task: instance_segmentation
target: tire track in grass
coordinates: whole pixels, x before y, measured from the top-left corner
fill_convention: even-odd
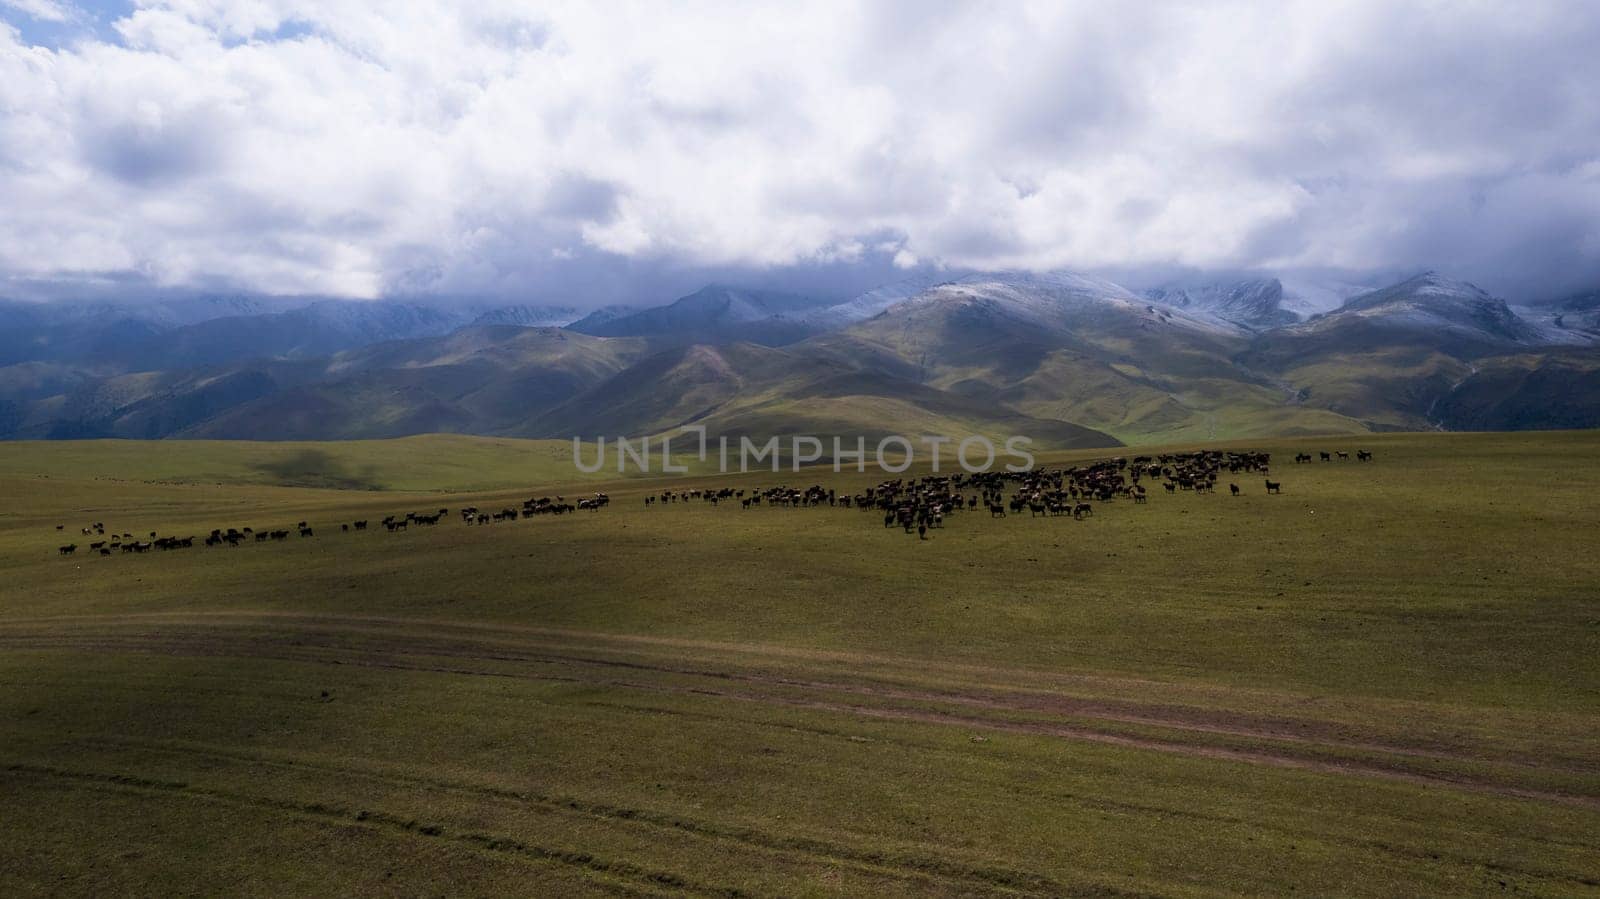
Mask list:
[[[552,645],[563,651],[649,656],[650,648],[689,650],[702,659],[717,653],[739,657],[728,664],[749,669],[748,657],[763,663],[795,659],[814,664],[848,667],[856,682],[914,683],[928,675],[928,659],[844,651],[510,624],[368,616],[264,612],[221,611],[192,613],[157,612],[83,616],[52,616],[12,619],[10,623],[68,625],[83,623],[134,625],[164,623],[182,628],[216,628],[215,622],[244,629],[320,626],[339,628],[333,631],[280,631],[334,637],[370,636],[404,640],[385,648],[420,646],[422,641],[445,641],[447,631],[464,634],[461,644],[480,654],[486,646],[506,646]],[[971,683],[947,676],[943,683],[972,693],[1043,697],[1046,701],[1097,704],[1113,715],[1129,711],[1129,722],[1292,740],[1305,737],[1287,728],[1322,727],[1321,741],[1386,752],[1464,761],[1482,761],[1583,774],[1600,773],[1600,759],[1586,756],[1570,760],[1569,766],[1457,751],[1453,745],[1399,744],[1389,741],[1362,743],[1348,740],[1333,729],[1358,725],[1337,720],[1230,711],[1218,702],[1199,706],[1154,704],[1125,698],[1097,699],[1064,694],[1055,687],[1065,684],[1146,692],[1175,690],[1303,703],[1315,697],[1279,691],[1211,684],[1183,684],[1128,675],[1003,667],[940,660],[939,671],[982,679]],[[729,679],[741,676],[734,672],[621,662],[644,668]],[[1487,716],[1506,710],[1488,706],[1479,710]],[[574,641],[588,641],[591,646],[574,646]]]
[[[1173,687],[1163,681],[941,663],[941,670],[963,671],[1009,682],[1003,688],[950,681],[933,689],[913,689],[858,667],[850,683],[672,664],[652,659],[636,646],[728,651],[743,656],[835,662],[852,660],[870,665],[899,665],[926,675],[926,661],[826,651],[584,631],[376,617],[224,612],[174,616],[171,612],[134,615],[17,619],[37,623],[166,623],[190,630],[229,633],[211,623],[220,621],[246,630],[231,636],[305,646],[320,638],[327,647],[513,662],[563,661],[729,680],[736,680],[1022,711],[1054,712],[1076,717],[1319,746],[1331,746],[1444,761],[1481,762],[1580,775],[1600,775],[1600,759],[1587,758],[1533,761],[1519,757],[1473,752],[1434,743],[1401,744],[1386,740],[1352,739],[1335,730],[1351,724],[1316,718],[1296,718],[1215,708],[1074,696],[1035,686],[1015,686],[1018,678],[1046,678],[1052,682],[1132,686],[1147,690]],[[256,627],[301,625],[338,626],[338,631],[282,631],[260,635]],[[1232,694],[1282,696],[1265,691],[1221,688]],[[557,650],[529,656],[526,648],[549,646],[552,639]],[[370,648],[355,644],[365,636],[388,640]],[[603,656],[607,653],[644,656],[648,661],[631,661]],[[443,637],[445,631],[463,631],[470,639]],[[573,647],[573,639],[592,641],[599,646]],[[574,648],[590,654],[574,656]],[[749,669],[742,660],[732,665]]]
[[[1055,695],[1003,695],[988,691],[968,695],[947,690],[917,690],[900,687],[795,678],[641,663],[545,652],[541,655],[462,657],[494,660],[616,667],[755,684],[818,690],[879,698],[951,704],[987,710],[1060,714],[1065,716],[1243,738],[1262,739],[1316,747],[1334,747],[1439,761],[1496,763],[1544,771],[1600,775],[1600,764],[1592,768],[1538,765],[1518,759],[1495,758],[1473,753],[1420,748],[1331,736],[1318,737],[1286,730],[1292,723],[1308,727],[1308,722],[1277,721],[1259,726],[1213,723],[1207,719],[1226,720],[1237,717],[1221,712],[1211,714],[1191,709],[1177,710],[1164,706],[1105,701]]]
[[[1006,869],[976,869],[894,851],[864,852],[810,838],[777,836],[754,828],[721,826],[688,820],[682,815],[461,781],[295,758],[287,759],[208,746],[129,738],[92,737],[77,742],[118,751],[134,749],[184,757],[194,756],[329,774],[341,778],[360,778],[391,786],[417,786],[538,806],[546,811],[663,828],[711,840],[726,839],[765,850],[845,863],[871,876],[891,876],[909,883],[927,883],[922,877],[939,876],[986,888],[1053,895],[1086,889],[1115,895],[1122,892],[1106,885],[1068,887],[1043,875]],[[1507,865],[1490,860],[1400,846],[1393,843],[1269,825],[1233,816],[1208,815],[1175,808],[1144,805],[1056,791],[1050,798],[1109,811],[1143,815],[1178,816],[1220,824],[1264,827],[1287,836],[1337,844],[1426,863],[1444,861],[1467,867],[1483,867],[1506,874],[1587,887],[1600,886],[1600,880],[1553,871]],[[658,707],[595,703],[600,707],[630,712],[723,719],[727,717]],[[170,782],[116,775],[112,781],[178,786]],[[1585,844],[1557,843],[1565,848],[1584,850]],[[890,864],[906,870],[885,870]]]
[[[309,770],[341,777],[357,777],[391,785],[407,785],[479,796],[534,806],[559,814],[576,815],[679,832],[700,839],[730,841],[765,851],[803,855],[807,860],[849,864],[872,876],[890,876],[927,887],[929,878],[934,877],[967,885],[1027,895],[1056,895],[1086,892],[1125,896],[1135,895],[1104,884],[1067,884],[1037,872],[989,866],[967,866],[896,850],[868,851],[809,837],[775,835],[752,827],[718,825],[671,813],[548,794],[530,789],[510,789],[441,778],[372,770],[367,768],[298,759],[286,760],[237,751],[125,738],[89,738],[79,743],[122,749],[132,748],[184,756],[199,756],[295,770]]]
[[[1467,867],[1485,867],[1513,874],[1592,887],[1600,887],[1600,878],[1580,877],[1560,872],[1510,866],[1479,858],[1413,849],[1381,841],[1347,837],[1332,833],[1296,829],[1236,816],[1210,814],[1185,808],[1135,803],[1056,790],[1046,791],[1030,788],[1027,795],[1070,802],[1105,811],[1161,817],[1174,817],[1222,825],[1244,825],[1289,836],[1366,849],[1373,849],[1417,861],[1449,859]],[[696,719],[750,721],[736,716],[649,705],[591,700],[587,705],[633,713],[648,713]],[[1596,844],[1528,837],[1529,842],[1587,853],[1600,850]],[[777,721],[752,723],[788,731],[801,730],[829,737],[851,737],[845,732],[797,727]],[[935,748],[930,745],[914,744],[925,750]]]
[[[1237,722],[1263,718],[1120,701],[1116,702],[1040,693],[1003,695],[990,691],[963,694],[952,690],[915,690],[902,687],[787,677],[545,652],[536,655],[489,652],[486,647],[416,645],[382,647],[401,654],[483,661],[608,667],[738,682],[856,694],[871,697],[962,705],[991,710],[1052,713],[1079,718],[1322,747],[1328,746],[1441,761],[1484,762],[1579,774],[1600,774],[1600,765],[1595,770],[1531,764],[1523,761],[1463,752],[1416,748],[1386,743],[1290,732],[1290,726],[1309,727],[1323,722],[1273,720],[1254,726]],[[91,648],[142,650],[150,635],[126,637],[102,636]],[[286,642],[296,647],[314,646],[331,651],[343,650],[375,652],[377,648],[332,643],[312,644],[302,635]],[[77,648],[84,645],[78,638],[60,637],[56,643],[47,638],[33,642],[13,641],[14,646]],[[579,677],[549,676],[550,680],[584,681]],[[174,646],[185,637],[171,635]],[[8,639],[0,634],[0,644]]]
[[[526,859],[581,869],[591,874],[627,881],[661,893],[685,893],[722,899],[743,899],[750,895],[736,888],[710,886],[693,882],[671,872],[652,870],[628,863],[603,859],[586,852],[549,848],[508,837],[472,831],[448,829],[441,825],[367,809],[356,810],[319,803],[296,803],[171,781],[114,773],[73,770],[52,766],[12,762],[3,769],[9,773],[36,776],[97,788],[108,788],[169,795],[310,817],[343,826],[363,826],[393,835],[406,835],[450,841],[474,850],[512,854]]]
[[[1194,727],[1145,716],[1078,715],[1085,723],[1022,721],[922,709],[895,708],[727,689],[723,685],[733,683],[811,691],[852,693],[870,698],[962,705],[988,712],[1038,712],[984,696],[890,689],[825,681],[764,676],[699,668],[556,654],[544,656],[490,651],[483,646],[437,645],[416,637],[372,647],[355,647],[336,641],[317,643],[310,634],[296,633],[269,640],[219,630],[214,632],[20,636],[0,634],[0,646],[150,652],[207,656],[268,658],[275,660],[445,674],[550,681],[757,702],[853,715],[1043,735],[1237,762],[1386,779],[1422,785],[1444,786],[1520,799],[1600,808],[1600,797],[1519,786],[1484,779],[1420,772],[1379,760],[1339,759],[1313,753],[1318,749],[1352,749],[1389,754],[1392,749],[1384,744],[1345,742],[1299,737],[1287,741],[1270,729]],[[1228,747],[1118,732],[1092,726],[1097,721],[1195,731],[1296,745],[1277,749]],[[582,665],[715,680],[719,689],[586,677],[569,672]],[[498,670],[403,661],[406,654],[473,662],[554,665],[568,670],[560,674]],[[1422,757],[1464,762],[1486,761],[1468,754],[1436,754]],[[385,660],[353,658],[348,653],[378,653]],[[328,659],[327,652],[344,652],[343,657]]]

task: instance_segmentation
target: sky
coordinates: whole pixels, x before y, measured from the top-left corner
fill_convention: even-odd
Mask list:
[[[858,3],[475,3],[216,0],[75,3],[70,0],[0,0],[0,295],[46,297],[94,292],[229,291],[357,297],[486,297],[581,306],[666,298],[712,280],[843,295],[905,274],[945,269],[1082,270],[1148,282],[1246,272],[1404,273],[1433,268],[1520,300],[1600,287],[1600,4],[1581,2],[969,3],[917,0]]]

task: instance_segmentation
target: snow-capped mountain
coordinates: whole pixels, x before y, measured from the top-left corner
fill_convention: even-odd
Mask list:
[[[1092,274],[963,272],[905,279],[833,305],[806,296],[715,285],[650,310],[603,308],[563,327],[578,311],[546,306],[317,300],[261,314],[250,298],[199,301],[181,314],[205,319],[183,325],[121,315],[122,307],[0,302],[0,436],[391,436],[437,429],[550,436],[544,425],[586,423],[648,430],[717,407],[709,420],[734,430],[773,426],[775,409],[799,409],[828,422],[922,425],[928,414],[1012,421],[1038,434],[1062,424],[1154,440],[1208,433],[1226,415],[1263,434],[1365,428],[1600,426],[1600,401],[1591,388],[1600,366],[1600,293],[1540,305],[1517,308],[1471,284],[1431,272],[1355,296],[1304,321],[1287,324],[1290,283],[1272,278],[1187,283],[1141,294]]]
[[[1357,323],[1438,336],[1446,335],[1493,344],[1540,344],[1541,333],[1509,308],[1506,302],[1467,282],[1451,279],[1434,272],[1428,272],[1391,286],[1354,297],[1337,310],[1286,330],[1294,332],[1317,332]]]
[[[998,314],[1045,331],[1066,334],[1082,328],[1098,328],[1110,320],[1153,327],[1171,326],[1208,334],[1239,335],[1244,331],[1232,323],[1138,295],[1115,282],[1077,272],[1057,271],[1042,273],[999,272],[970,274],[936,285],[889,306],[879,314],[910,315],[925,307],[962,307],[975,314]]]
[[[1300,321],[1300,316],[1282,308],[1283,285],[1276,277],[1191,286],[1178,286],[1150,289],[1144,295],[1153,300],[1188,311],[1202,317],[1210,317],[1252,330],[1262,330]]]
[[[1012,316],[1054,329],[1067,325],[1068,316],[1093,311],[1115,311],[1149,315],[1206,331],[1237,331],[1237,327],[1216,317],[1196,314],[1179,306],[1141,296],[1109,280],[1077,272],[1063,270],[1039,273],[1025,272],[963,273],[948,277],[926,276],[896,282],[867,292],[847,302],[804,314],[802,319],[825,330],[842,328],[890,311],[922,304],[936,304],[963,300],[994,304]]]
[[[584,314],[572,307],[552,306],[510,305],[485,309],[472,319],[471,325],[512,325],[526,327],[563,327],[578,321]]]
[[[1337,278],[1318,277],[1299,273],[1292,273],[1277,276],[1283,290],[1279,307],[1304,319],[1337,310],[1349,299],[1385,286],[1385,282],[1377,281],[1369,283]]]
[[[1512,305],[1512,310],[1540,332],[1543,338],[1551,344],[1584,345],[1600,342],[1600,290],[1561,298],[1554,302],[1535,305]]]
[[[881,286],[865,292],[845,302],[796,314],[797,318],[825,330],[844,327],[873,317],[896,305],[939,285],[957,282],[963,276],[942,274],[913,277]]]

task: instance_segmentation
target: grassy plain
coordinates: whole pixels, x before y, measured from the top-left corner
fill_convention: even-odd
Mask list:
[[[847,471],[578,482],[562,449],[462,438],[251,449],[209,443],[0,444],[0,893],[671,894],[1375,895],[1594,894],[1600,885],[1600,470],[1600,432],[1506,435],[1399,435],[1250,441],[1274,453],[1280,497],[1241,477],[1242,497],[1155,494],[1146,506],[1113,502],[1085,521],[959,514],[923,542],[856,510],[642,505],[644,494],[672,488],[824,483],[853,492],[883,477]],[[216,526],[285,526],[303,518],[319,536],[273,544],[108,557],[56,554],[89,521],[132,533],[204,534]],[[474,528],[455,522],[397,533],[339,533],[340,521],[472,504],[492,508],[560,490],[612,493],[608,510]],[[1294,451],[1371,448],[1377,461],[1291,464]]]

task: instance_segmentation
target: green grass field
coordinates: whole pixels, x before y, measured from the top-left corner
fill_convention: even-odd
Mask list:
[[[1597,895],[1600,883],[1600,432],[1261,439],[1238,445],[1273,451],[1282,496],[1264,496],[1259,477],[1238,478],[1243,497],[1154,494],[1148,504],[1109,503],[1086,521],[961,513],[923,543],[863,511],[641,503],[660,488],[826,484],[855,492],[882,475],[820,472],[652,479],[579,476],[566,463],[571,446],[439,437],[355,444],[150,443],[0,445],[0,894],[659,895]],[[610,509],[485,526],[339,533],[339,521],[599,490],[613,495]],[[55,551],[95,520],[118,532],[205,535],[212,527],[285,527],[303,518],[318,530],[310,540],[101,558]],[[1295,450],[1372,448],[1377,461],[1290,464]]]
[[[176,485],[309,487],[349,491],[408,491],[428,492],[571,486],[617,478],[613,442],[606,446],[608,464],[604,470],[587,474],[574,467],[571,441],[472,437],[438,434],[387,440],[329,442],[187,441],[156,442],[117,440],[21,442],[0,446],[0,478],[27,480],[41,478]],[[691,457],[674,452],[674,464],[696,470],[706,468]],[[584,443],[581,458],[592,467],[597,456],[593,443]],[[651,466],[659,471],[659,443],[652,442]],[[680,436],[673,446],[693,449],[693,436]],[[627,474],[638,474],[638,466],[629,460]]]

